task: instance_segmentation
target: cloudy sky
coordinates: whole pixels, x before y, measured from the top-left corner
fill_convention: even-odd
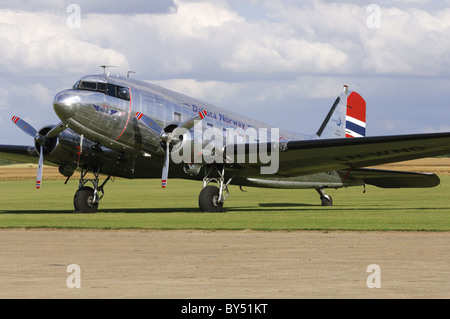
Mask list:
[[[302,133],[315,133],[344,84],[361,94],[367,101],[367,134],[371,136],[431,132],[450,131],[450,1],[425,0],[367,1],[221,0],[214,1],[188,0],[131,0],[127,1],[47,0],[1,0],[0,8],[0,144],[32,144],[32,140],[12,124],[11,116],[18,115],[37,128],[59,122],[52,108],[53,97],[57,92],[70,87],[83,75],[102,73],[100,65],[108,64],[118,66],[113,72],[135,71],[134,77],[151,82],[261,120],[274,126]]]

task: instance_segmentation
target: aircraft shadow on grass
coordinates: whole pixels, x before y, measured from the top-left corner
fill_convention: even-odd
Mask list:
[[[387,207],[382,205],[378,206],[364,207],[343,207],[341,208],[336,206],[323,208],[320,206],[312,204],[292,203],[261,203],[257,206],[247,207],[246,208],[238,207],[230,207],[224,212],[258,212],[262,213],[275,211],[280,212],[293,213],[291,212],[306,213],[321,213],[325,214],[329,213],[333,214],[341,212],[360,211],[363,213],[370,211],[376,212],[377,211],[381,212],[390,211],[388,212],[405,211],[432,210],[444,210],[449,208],[447,207]],[[98,214],[106,213],[147,214],[170,213],[185,213],[190,214],[194,213],[209,214],[218,214],[216,213],[201,213],[197,207],[188,207],[182,208],[178,207],[168,207],[160,208],[156,207],[150,208],[147,207],[143,208],[134,208],[108,209],[106,208],[97,212]],[[86,214],[72,211],[74,210],[41,210],[0,210],[0,215],[9,214]]]
[[[192,213],[199,212],[199,209],[197,207],[187,208],[176,208],[172,207],[170,208],[140,208],[118,209],[107,209],[99,210],[98,213],[159,213]],[[0,210],[0,215],[5,214],[87,214],[83,213],[75,212],[72,210]],[[96,214],[95,212],[90,214]]]

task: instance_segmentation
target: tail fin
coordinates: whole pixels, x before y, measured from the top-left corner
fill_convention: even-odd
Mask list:
[[[364,137],[366,134],[366,102],[357,92],[348,91],[348,87],[344,84],[344,92],[337,98],[327,116],[316,134],[321,138],[339,138]]]

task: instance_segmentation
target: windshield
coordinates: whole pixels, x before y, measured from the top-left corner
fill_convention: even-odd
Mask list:
[[[130,93],[128,88],[102,82],[79,81],[73,86],[73,89],[78,90],[84,90],[100,92],[107,95],[125,100],[130,100]]]

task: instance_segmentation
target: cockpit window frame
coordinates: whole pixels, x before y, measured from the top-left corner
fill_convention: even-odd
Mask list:
[[[130,101],[130,95],[129,88],[120,86],[113,84],[104,82],[94,81],[79,80],[73,87],[74,90],[79,90],[97,92],[103,93],[103,94],[117,98],[128,101]]]

